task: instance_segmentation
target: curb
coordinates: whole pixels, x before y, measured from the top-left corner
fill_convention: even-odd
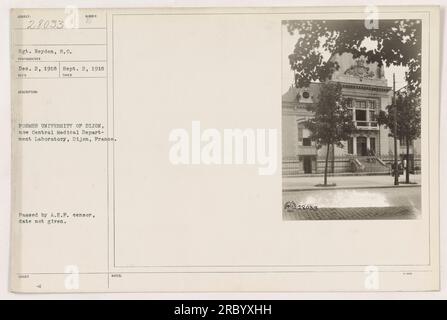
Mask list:
[[[408,185],[401,185],[397,186],[391,185],[392,186],[387,185],[383,186],[362,186],[342,187],[343,186],[337,187],[338,186],[332,187],[322,187],[306,188],[302,188],[284,189],[281,191],[286,192],[307,191],[332,190],[341,190],[346,189],[344,190],[357,189],[365,189],[386,188],[406,188],[417,187],[421,187],[421,185],[419,184],[412,184]]]

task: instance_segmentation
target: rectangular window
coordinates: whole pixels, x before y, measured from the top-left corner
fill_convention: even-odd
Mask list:
[[[356,104],[357,104],[357,108],[362,109],[366,109],[366,101],[360,101],[358,100]]]
[[[366,121],[366,111],[364,110],[356,110],[356,120],[359,121]]]
[[[305,146],[311,146],[311,139],[309,138],[303,138],[302,141],[302,145]]]
[[[353,154],[353,138],[349,138],[348,141],[348,152],[349,154]]]

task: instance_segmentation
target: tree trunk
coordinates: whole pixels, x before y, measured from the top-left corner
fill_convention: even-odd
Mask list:
[[[409,162],[410,164],[409,157],[409,152],[410,142],[408,138],[406,140],[406,182],[407,184],[410,183]]]
[[[334,144],[332,144],[331,153],[331,173],[334,173],[335,169],[335,149]]]
[[[324,186],[328,185],[327,184],[327,171],[328,167],[329,153],[330,145],[328,142],[327,147],[327,149],[325,163],[324,180]]]

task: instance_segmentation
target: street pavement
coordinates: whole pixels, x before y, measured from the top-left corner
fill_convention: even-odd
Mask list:
[[[420,217],[421,213],[421,189],[419,184],[412,187],[397,187],[393,188],[385,187],[374,187],[370,188],[366,187],[358,189],[349,188],[345,189],[304,190],[298,191],[288,190],[283,190],[283,207],[287,202],[296,204],[296,209],[283,209],[283,216],[284,220],[353,220],[416,219]],[[301,209],[301,206],[317,206],[312,209]]]

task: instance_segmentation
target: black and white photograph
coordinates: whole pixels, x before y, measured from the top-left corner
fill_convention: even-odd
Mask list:
[[[282,142],[283,220],[354,220],[417,219],[421,217],[421,115],[421,51],[422,23],[418,19],[376,20],[282,20]]]

